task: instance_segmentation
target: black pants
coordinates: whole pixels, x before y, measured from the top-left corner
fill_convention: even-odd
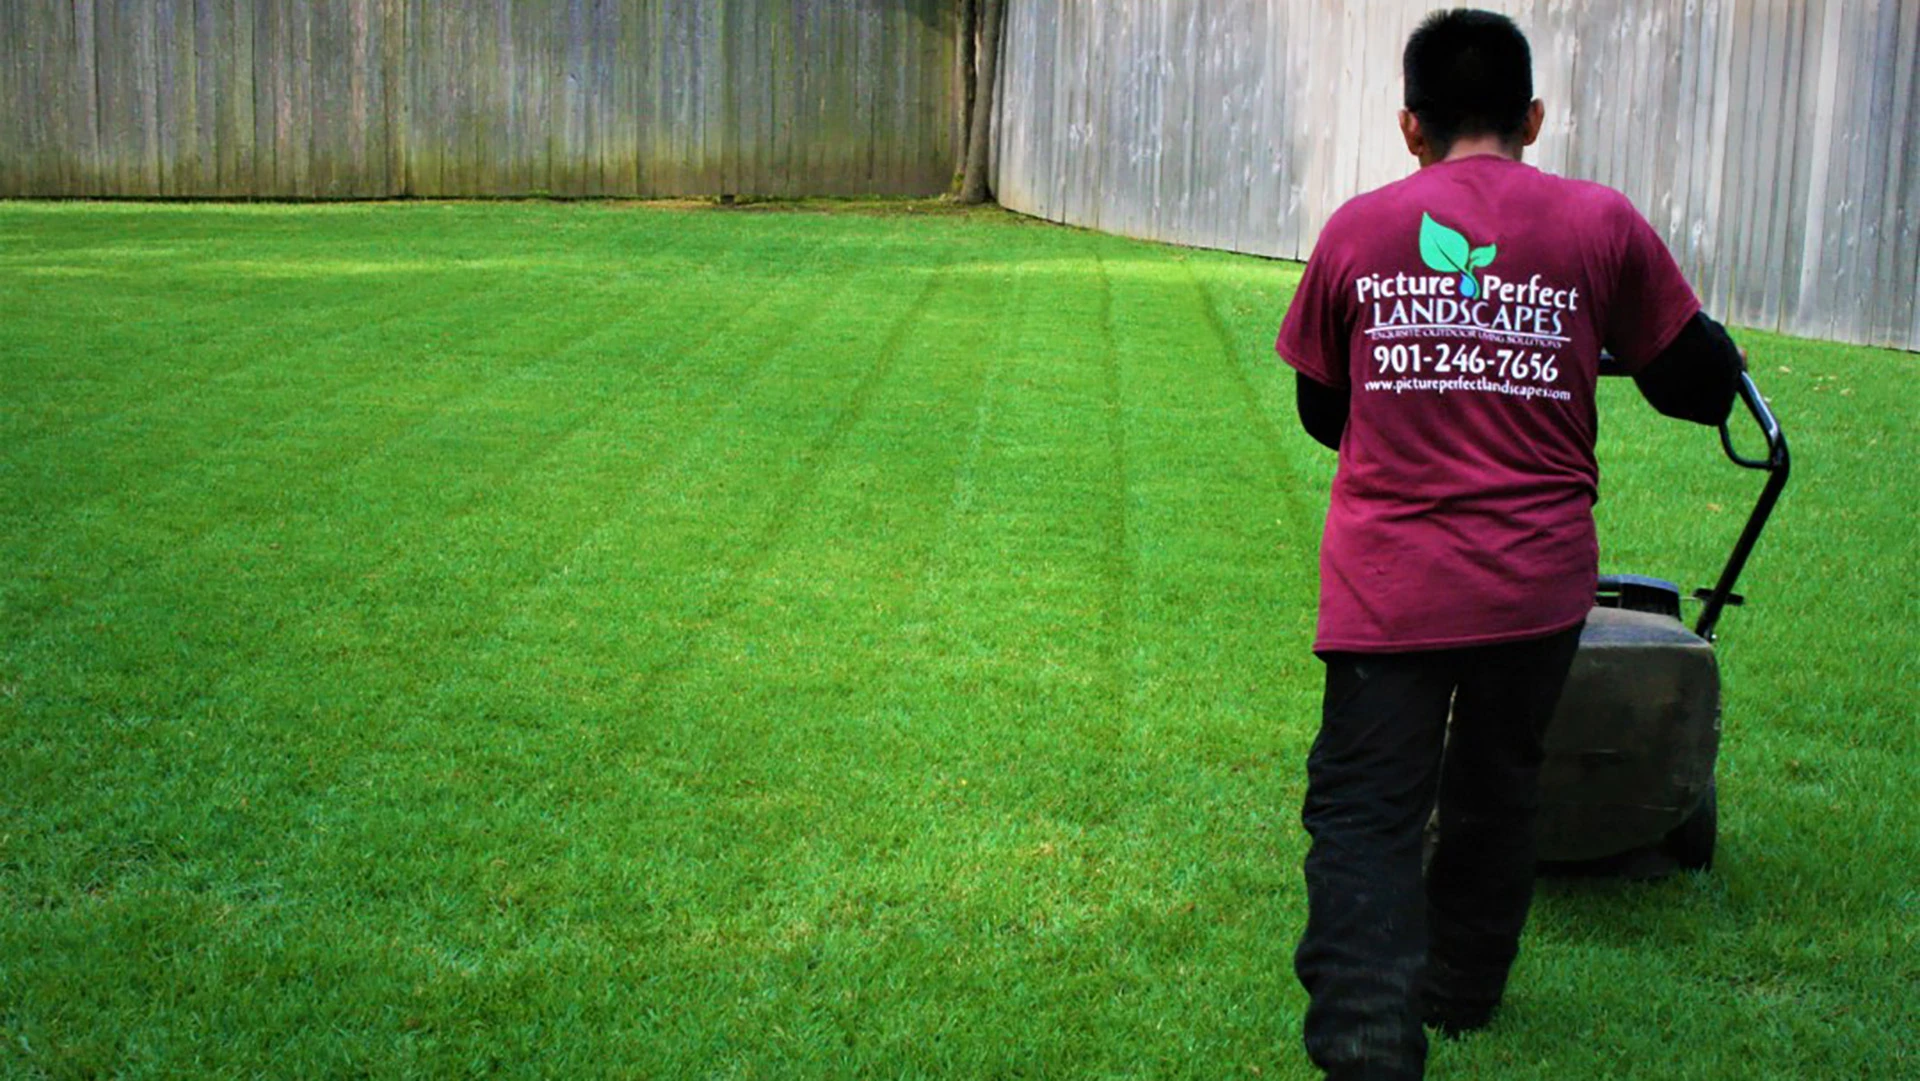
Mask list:
[[[1426,1055],[1419,991],[1423,977],[1444,973],[1447,993],[1497,1002],[1515,955],[1534,887],[1534,828],[1543,737],[1578,644],[1579,628],[1543,638],[1491,646],[1388,655],[1327,653],[1322,727],[1310,753],[1303,821],[1312,841],[1304,864],[1310,914],[1295,959],[1297,975],[1310,995],[1304,1037],[1310,1058],[1333,1078],[1419,1078]],[[1438,800],[1439,843],[1423,876],[1423,833]]]

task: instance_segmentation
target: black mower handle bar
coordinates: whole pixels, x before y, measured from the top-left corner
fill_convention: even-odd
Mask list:
[[[1790,468],[1788,446],[1777,419],[1747,372],[1739,374],[1738,395],[1760,428],[1766,441],[1766,457],[1757,459],[1745,457],[1736,450],[1727,421],[1718,426],[1721,444],[1729,459],[1743,468],[1767,471],[1769,476],[1758,501],[1714,587],[1704,595],[1705,605],[1696,624],[1695,634],[1708,641],[1713,641],[1713,632],[1722,611],[1729,602],[1738,603],[1733,588],[1788,479]]]

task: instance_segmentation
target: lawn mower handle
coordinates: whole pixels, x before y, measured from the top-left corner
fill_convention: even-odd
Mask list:
[[[1729,603],[1739,603],[1733,588],[1788,479],[1790,462],[1787,444],[1777,419],[1747,372],[1739,373],[1738,396],[1759,426],[1766,441],[1766,457],[1758,459],[1744,457],[1734,447],[1728,421],[1718,426],[1721,443],[1728,458],[1739,466],[1768,472],[1769,476],[1758,501],[1714,587],[1699,594],[1705,605],[1695,626],[1695,633],[1702,639],[1713,642],[1713,632],[1723,608]]]

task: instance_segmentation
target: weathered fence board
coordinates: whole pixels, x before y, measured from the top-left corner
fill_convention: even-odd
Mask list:
[[[958,4],[945,0],[209,0],[0,0],[0,196],[246,196],[320,198],[392,196],[934,193],[946,190],[958,165]]]
[[[1529,34],[1548,125],[1529,159],[1552,171],[1598,180],[1626,191],[1665,237],[1713,312],[1736,322],[1826,338],[1920,348],[1920,0],[1488,0],[1481,5],[1509,11]],[[1016,210],[1129,235],[1303,259],[1328,216],[1346,197],[1405,175],[1412,167],[1395,129],[1401,45],[1434,0],[1250,0],[1213,4],[1172,4],[1158,0],[1010,0],[994,169],[1000,202]]]

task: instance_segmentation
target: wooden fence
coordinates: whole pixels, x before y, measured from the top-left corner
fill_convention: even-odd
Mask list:
[[[1920,349],[1920,0],[1480,0],[1512,14],[1533,41],[1537,93],[1548,105],[1547,127],[1530,159],[1552,171],[1596,180],[1624,190],[1662,232],[1714,314],[1735,322],[1815,337]],[[1010,0],[994,168],[999,201],[1022,212],[1124,234],[1292,258],[1305,258],[1326,218],[1346,197],[1405,175],[1413,166],[1394,127],[1400,92],[1399,54],[1407,33],[1439,0],[1238,0],[1229,4],[1156,0]]]
[[[959,164],[958,5],[950,0],[0,0],[0,196],[318,197],[556,195],[937,193],[948,189]]]

